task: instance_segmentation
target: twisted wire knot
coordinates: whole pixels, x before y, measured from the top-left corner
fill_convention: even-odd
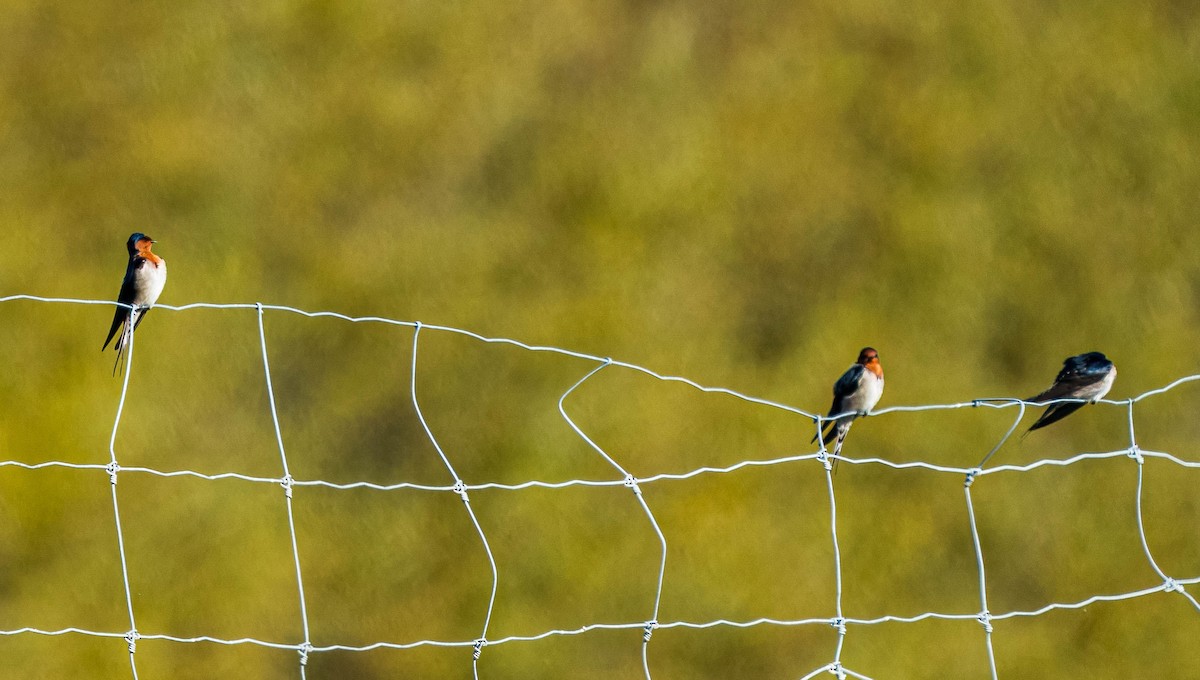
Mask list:
[[[989,634],[993,632],[993,627],[991,621],[991,616],[989,612],[985,611],[979,614],[976,618],[984,628],[985,632]]]
[[[288,499],[292,499],[294,480],[290,474],[286,474],[280,481],[280,486],[284,489],[285,495]]]

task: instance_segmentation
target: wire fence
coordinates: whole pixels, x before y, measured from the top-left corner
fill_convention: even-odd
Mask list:
[[[1164,452],[1144,450],[1139,445],[1133,419],[1136,404],[1200,379],[1200,374],[1182,377],[1169,384],[1125,400],[1100,400],[1106,404],[1127,408],[1129,446],[1118,450],[1079,454],[1063,459],[1043,459],[1022,465],[1009,464],[986,467],[995,454],[1013,435],[1031,403],[1011,398],[985,398],[957,403],[886,407],[870,414],[977,409],[1012,410],[1013,422],[997,443],[972,467],[946,466],[923,461],[896,462],[879,458],[855,458],[832,454],[822,446],[812,453],[740,461],[726,466],[703,466],[682,472],[635,477],[586,433],[571,416],[567,405],[573,393],[603,371],[619,369],[637,372],[661,381],[681,383],[702,392],[724,394],[759,406],[786,411],[811,420],[816,433],[832,418],[722,387],[706,386],[683,377],[660,374],[642,366],[555,347],[534,345],[506,338],[487,337],[464,329],[377,317],[355,317],[328,311],[311,312],[285,306],[256,303],[222,304],[196,303],[177,306],[155,305],[159,308],[180,312],[198,309],[251,310],[256,314],[263,373],[280,460],[279,477],[264,477],[232,472],[209,474],[191,470],[167,470],[120,465],[116,445],[131,378],[135,345],[131,337],[127,343],[120,396],[108,446],[110,460],[106,465],[50,461],[34,463],[0,459],[0,466],[37,470],[60,468],[95,471],[108,476],[129,628],[124,631],[89,630],[73,627],[51,630],[28,627],[0,630],[0,636],[34,635],[49,636],[78,635],[125,640],[132,677],[138,679],[137,645],[140,640],[228,645],[249,645],[296,652],[298,677],[305,678],[310,657],[321,653],[438,647],[470,649],[473,677],[480,678],[480,661],[487,647],[606,630],[641,630],[641,660],[645,678],[652,679],[650,656],[654,631],[670,629],[752,628],[758,626],[828,626],[839,634],[828,664],[799,672],[803,680],[827,674],[842,678],[869,678],[842,663],[843,646],[851,628],[887,623],[915,623],[928,620],[976,621],[986,645],[987,664],[992,678],[998,678],[992,623],[1064,610],[1077,610],[1099,602],[1117,602],[1168,592],[1181,596],[1200,614],[1200,603],[1185,587],[1200,583],[1200,576],[1169,575],[1156,560],[1146,535],[1143,513],[1143,472],[1146,459],[1160,459],[1185,468],[1200,469],[1200,463]],[[456,494],[460,498],[490,565],[491,583],[476,639],[391,641],[354,645],[312,639],[293,505],[295,487],[322,487],[331,489],[416,490]],[[118,479],[130,474],[215,480],[230,479],[280,486],[287,515],[303,639],[288,641],[204,636],[190,637],[138,630],[121,518]],[[669,542],[641,488],[659,482],[730,473],[749,468],[816,461],[824,466],[830,516],[829,532],[834,562],[835,587],[834,610],[826,617],[797,619],[757,618],[751,620],[659,621]],[[296,479],[291,474],[276,402],[263,317],[267,312],[339,319],[353,323],[378,323],[410,328],[413,334],[408,394],[424,432],[446,469],[447,483],[439,485],[408,483],[381,484],[366,480],[339,483],[320,479]],[[617,623],[594,623],[570,629],[552,629],[529,635],[489,636],[501,571],[489,540],[471,504],[470,493],[479,490],[563,489],[571,487],[627,487],[660,544],[653,600],[645,602],[645,618]],[[1048,467],[1067,467],[1087,460],[1127,459],[1138,469],[1135,502],[1137,527],[1144,555],[1158,581],[1129,592],[1098,594],[1073,602],[1054,602],[1034,610],[990,611],[985,561],[971,488],[980,478],[1004,472],[1025,472]],[[480,341],[576,358],[593,365],[558,398],[557,411],[576,436],[615,470],[609,479],[572,479],[555,482],[533,479],[513,484],[491,482],[471,483],[461,479],[422,412],[417,380],[422,333],[432,331],[456,334]],[[918,469],[961,476],[978,578],[979,609],[971,612],[926,612],[908,616],[886,615],[873,618],[848,617],[843,610],[843,579],[833,462],[852,465],[878,465],[897,470]],[[110,301],[15,295],[0,298],[0,303],[27,301],[50,304],[116,305]]]

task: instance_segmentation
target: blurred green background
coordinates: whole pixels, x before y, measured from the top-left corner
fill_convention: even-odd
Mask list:
[[[1100,349],[1121,369],[1111,398],[1127,398],[1197,371],[1194,339],[1200,300],[1200,4],[1169,0],[1138,3],[844,2],[689,3],[656,1],[61,3],[9,0],[0,10],[0,292],[108,300],[117,295],[130,231],[150,233],[171,271],[161,303],[254,301],[439,324],[611,357],[816,412],[828,409],[830,385],[867,343],[879,348],[889,383],[880,407],[1032,395],[1047,386],[1067,355]],[[315,645],[478,638],[492,578],[473,526],[453,493],[297,488],[294,518]],[[276,485],[128,474],[118,484],[135,613],[140,633],[302,641],[284,496]],[[821,465],[805,461],[643,486],[669,544],[660,621],[831,617],[835,592],[828,500]],[[284,442],[295,478],[445,485],[452,481],[418,422],[409,394],[410,328],[268,313],[264,319]],[[499,584],[490,639],[650,617],[660,544],[626,488],[473,492],[470,499],[498,560]],[[252,310],[159,310],[141,328],[116,450],[122,466],[281,475]],[[1157,585],[1139,542],[1135,513],[1136,465],[1123,458],[985,477],[973,486],[993,614]],[[470,483],[612,479],[615,473],[558,416],[556,400],[595,363],[494,345],[427,328],[420,335],[417,388],[424,416],[460,475]],[[977,577],[960,475],[842,464],[835,479],[847,617],[977,612]],[[128,628],[107,477],[102,471],[0,469],[0,629],[74,627],[120,633]],[[121,385],[100,349],[111,307],[0,303],[0,459],[104,464]],[[566,400],[573,419],[617,461],[638,476],[811,452],[812,423],[801,416],[607,367]],[[1183,677],[1200,663],[1200,615],[1176,594],[996,622],[994,642],[1000,677]],[[798,678],[833,659],[837,634],[824,626],[658,630],[648,648],[654,678]],[[841,660],[854,671],[879,678],[988,677],[983,633],[975,621],[851,626]],[[885,414],[855,425],[845,455],[972,466],[1011,425],[1011,409]],[[641,678],[641,631],[602,631],[487,647],[478,664],[485,678]],[[1150,459],[1144,492],[1147,541],[1160,566],[1177,579],[1200,575],[1198,471]],[[298,678],[294,651],[142,640],[136,651],[140,678]],[[129,678],[122,639],[0,635],[5,678]],[[314,654],[308,678],[470,678],[469,647]],[[1100,404],[1001,449],[996,464],[1128,447],[1127,410]],[[1194,383],[1141,403],[1134,414],[1140,446],[1197,461]]]

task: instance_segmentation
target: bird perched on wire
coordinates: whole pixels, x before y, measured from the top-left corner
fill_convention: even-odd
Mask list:
[[[1039,405],[1059,399],[1078,399],[1083,401],[1058,403],[1052,404],[1029,429],[1026,434],[1056,422],[1076,411],[1086,403],[1093,403],[1106,395],[1111,388],[1117,373],[1115,366],[1102,352],[1089,352],[1067,358],[1051,387],[1039,394],[1026,400]]]
[[[833,454],[838,455],[851,424],[858,417],[867,414],[880,400],[884,387],[884,375],[877,351],[869,346],[861,350],[857,360],[834,384],[832,405],[827,417],[841,416],[829,422],[824,432],[814,436],[811,441],[815,441],[819,435],[823,444],[828,445],[832,438],[835,442]]]
[[[166,261],[151,251],[152,245],[157,241],[137,231],[128,238],[127,245],[129,260],[117,300],[119,304],[115,311],[111,327],[102,347],[103,352],[119,329],[123,329],[114,346],[117,353],[117,361],[114,365],[114,374],[127,339],[140,324],[162,292],[167,276]]]

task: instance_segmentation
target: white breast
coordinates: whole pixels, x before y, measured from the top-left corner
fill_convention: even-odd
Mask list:
[[[1116,374],[1115,365],[1108,373],[1104,379],[1091,388],[1080,393],[1079,398],[1090,400],[1097,400],[1103,398],[1110,390],[1115,380]]]
[[[138,292],[133,301],[135,305],[147,307],[153,305],[159,297],[164,287],[167,276],[166,261],[160,258],[158,263],[148,260],[136,272],[136,288]]]
[[[859,412],[869,412],[880,400],[883,392],[884,380],[868,370],[863,373],[858,390],[854,392],[848,400],[848,410]]]

